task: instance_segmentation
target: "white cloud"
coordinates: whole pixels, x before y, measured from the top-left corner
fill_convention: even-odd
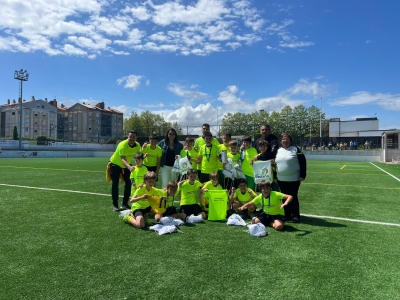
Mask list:
[[[126,105],[121,105],[119,106],[112,106],[111,108],[115,109],[123,113],[124,119],[128,118],[132,115],[131,114],[135,109],[132,107],[130,107]]]
[[[140,21],[146,21],[151,18],[151,14],[147,9],[145,6],[138,6],[134,7],[127,7],[121,11],[124,13],[130,13],[136,19]]]
[[[223,0],[199,0],[194,6],[190,5],[186,6],[179,4],[179,2],[169,2],[159,5],[155,5],[150,1],[148,2],[154,10],[154,13],[152,17],[153,23],[164,26],[174,23],[198,24],[210,22],[220,19],[221,15],[224,14],[229,13],[229,9],[225,8]]]
[[[302,42],[298,41],[300,42],[283,43],[282,41],[279,45],[280,47],[289,48],[295,49],[298,48],[306,47],[314,45],[314,42]]]
[[[170,83],[167,88],[170,91],[176,95],[182,98],[190,100],[194,100],[205,99],[209,97],[209,94],[194,90],[197,86],[193,86],[189,87],[183,86],[177,83]]]
[[[331,106],[342,106],[363,105],[370,104],[377,105],[387,110],[400,111],[400,94],[390,94],[378,93],[372,94],[366,91],[358,91],[347,97],[344,97],[332,100],[330,103]]]
[[[282,21],[280,25],[276,23],[272,23],[271,25],[266,28],[266,31],[270,32],[271,35],[273,31],[274,32],[280,32],[284,31],[287,26],[294,24],[294,20],[290,19],[285,19],[287,20]]]
[[[142,31],[136,28],[133,28],[128,34],[128,36],[126,40],[115,40],[114,43],[120,45],[129,47],[137,45],[141,43],[141,39],[145,36],[145,33]]]
[[[165,105],[163,103],[159,102],[158,103],[150,104],[139,104],[138,106],[142,108],[148,109],[153,108],[163,108]]]
[[[108,18],[103,16],[94,15],[88,23],[93,25],[98,30],[104,32],[109,35],[114,36],[122,36],[124,33],[128,31],[129,27],[129,25],[133,23],[132,19],[126,16],[122,16],[118,15],[115,17]]]
[[[223,91],[219,93],[218,100],[222,102],[229,110],[230,112],[234,111],[234,112],[246,110],[252,110],[253,108],[251,104],[251,103],[245,101],[240,97],[236,94],[238,94],[242,97],[244,95],[244,91],[240,91],[238,87],[235,85],[230,85]]]
[[[214,125],[216,124],[217,109],[213,107],[209,102],[205,104],[201,104],[195,107],[190,106],[188,105],[182,106],[178,109],[174,110],[167,110],[157,111],[154,113],[162,113],[165,119],[170,122],[178,122],[181,127],[186,131],[186,126],[190,126],[189,131],[193,130],[193,124],[197,125],[199,124],[208,123]],[[219,119],[222,120],[222,113],[220,109],[219,114]],[[200,130],[200,128],[197,129]]]
[[[75,55],[79,56],[82,55],[86,55],[87,53],[81,49],[79,48],[74,47],[74,46],[69,44],[65,44],[63,48],[64,52],[67,54],[71,55]]]
[[[284,92],[285,93],[292,95],[297,95],[301,94],[306,95],[311,95],[315,97],[322,96],[326,96],[330,94],[329,92],[330,86],[328,85],[321,84],[315,81],[316,82],[309,82],[308,79],[300,79],[298,82]]]
[[[262,40],[263,39],[259,36],[250,33],[250,34],[241,35],[237,35],[235,38],[240,42],[244,42],[248,45],[250,45],[254,43]]]
[[[244,0],[195,0],[186,5],[180,0],[157,1],[147,0],[139,4],[129,4],[121,10],[114,0],[88,0],[84,1],[70,0],[31,0],[27,2],[20,0],[7,1],[2,0],[2,6],[0,12],[0,51],[25,52],[42,51],[50,55],[71,55],[84,56],[93,59],[106,52],[118,55],[126,55],[131,51],[173,52],[183,55],[195,55],[206,56],[215,52],[234,51],[243,45],[249,46],[263,40],[267,36],[279,34],[283,41],[280,46],[294,49],[310,46],[314,43],[299,41],[289,33],[288,28],[295,20],[289,19],[272,23],[261,16],[266,12],[257,9],[252,1]]]
[[[234,50],[237,48],[242,46],[242,44],[238,42],[230,42],[226,43],[226,46],[228,46],[232,48]]]
[[[124,83],[125,83],[124,88],[128,88],[134,90],[134,91],[138,89],[140,85],[141,81],[144,77],[140,75],[128,75],[130,76],[125,76],[121,78],[117,79],[117,84],[120,85]]]
[[[111,43],[111,40],[107,39],[104,38],[98,35],[95,35],[91,38],[89,38],[81,36],[80,37],[74,36],[70,36],[69,35],[68,40],[83,48],[87,48],[93,50],[97,50],[106,49],[107,45]]]

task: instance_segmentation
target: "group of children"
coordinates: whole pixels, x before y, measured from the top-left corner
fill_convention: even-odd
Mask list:
[[[155,188],[158,175],[155,171],[149,170],[143,163],[148,154],[138,153],[134,156],[135,162],[135,167],[131,174],[132,186],[131,211],[124,216],[124,221],[131,224],[137,228],[145,228],[149,213],[155,213],[154,217],[157,222],[165,215],[185,221],[189,215],[201,215],[203,220],[207,218],[209,205],[209,192],[217,190],[225,190],[227,195],[226,208],[226,213],[238,213],[244,218],[252,218],[252,223],[261,223],[272,226],[275,230],[282,230],[284,225],[284,207],[292,200],[292,196],[271,190],[271,184],[265,180],[258,184],[259,196],[255,192],[255,185],[252,164],[254,160],[269,160],[268,147],[268,142],[264,141],[259,142],[260,155],[251,145],[251,138],[246,136],[240,149],[236,140],[232,140],[229,133],[222,136],[223,144],[216,143],[210,132],[206,132],[203,138],[205,143],[195,143],[193,138],[187,137],[185,147],[181,152],[181,157],[187,156],[192,164],[186,175],[186,179],[177,182],[171,181],[162,189]],[[233,179],[226,177],[223,173],[224,166],[220,156],[221,150],[227,151],[227,157],[232,159],[233,164],[240,164],[246,179]],[[179,210],[174,206],[179,202]]]

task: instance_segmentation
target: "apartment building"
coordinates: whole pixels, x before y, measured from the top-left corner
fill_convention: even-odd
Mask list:
[[[117,110],[105,106],[103,102],[92,105],[84,103],[78,103],[68,108],[62,104],[59,106],[56,99],[50,101],[32,98],[28,101],[24,100],[22,104],[23,108],[23,138],[31,139],[35,139],[39,136],[45,136],[54,139],[72,141],[78,141],[95,142],[100,143],[105,142],[111,138],[122,139],[123,135],[123,113]],[[8,100],[6,105],[0,105],[0,138],[12,139],[13,127],[17,126],[19,133],[19,120],[20,102]]]
[[[105,142],[111,138],[121,139],[123,136],[123,113],[109,107],[105,107],[103,102],[92,105],[84,103],[77,103],[68,108],[62,105],[57,107],[57,101],[54,100],[49,103],[57,108],[57,115],[58,133],[59,139],[74,141],[100,142]]]
[[[57,108],[49,104],[47,100],[35,99],[33,96],[31,100],[23,100],[22,105],[22,109],[23,113],[22,118],[22,138],[34,139],[40,136],[46,136],[57,139],[57,134],[56,130],[57,122]],[[12,101],[8,100],[6,104],[0,106],[0,137],[5,138],[13,138],[13,130],[14,126],[17,126],[19,135],[20,113],[20,104],[21,98],[17,101],[13,100]]]

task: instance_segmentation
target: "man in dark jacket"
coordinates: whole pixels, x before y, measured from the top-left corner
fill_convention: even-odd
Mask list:
[[[274,158],[276,155],[276,153],[279,147],[278,139],[275,135],[271,134],[271,130],[269,125],[267,124],[262,124],[260,128],[261,137],[258,139],[256,141],[254,146],[260,154],[260,150],[258,148],[258,143],[260,140],[264,140],[268,142],[271,150],[273,153]]]

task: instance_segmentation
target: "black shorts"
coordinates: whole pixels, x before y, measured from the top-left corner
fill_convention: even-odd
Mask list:
[[[177,212],[177,211],[175,207],[173,206],[167,208],[165,214],[164,212],[163,216],[170,216],[178,213]]]
[[[139,216],[143,216],[145,214],[149,213],[151,210],[151,206],[148,207],[144,209],[138,209],[134,211],[133,210],[133,214],[135,218]]]
[[[189,205],[182,205],[180,208],[180,213],[184,213],[187,216],[193,215],[197,215],[201,213],[202,211],[200,205],[196,204],[193,204]]]
[[[202,183],[204,183],[210,180],[209,176],[211,175],[204,173],[201,172],[199,177],[199,181]]]
[[[144,166],[146,167],[148,171],[156,172],[157,168],[157,166]]]
[[[259,219],[262,224],[266,226],[269,225],[275,221],[273,220],[278,220],[282,222],[283,224],[285,221],[285,219],[283,215],[269,215],[265,213],[261,213],[257,218]]]

